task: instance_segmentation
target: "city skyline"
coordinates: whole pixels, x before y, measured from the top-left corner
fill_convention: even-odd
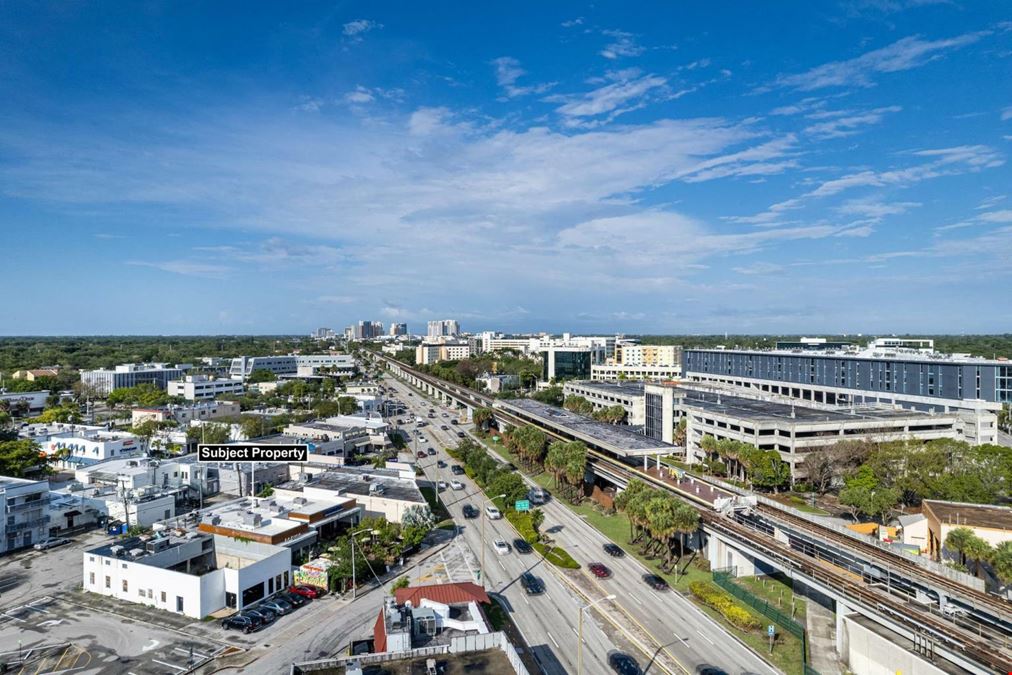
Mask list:
[[[338,330],[362,316],[419,330],[427,321],[451,316],[469,331],[680,334],[1007,333],[1006,287],[1012,268],[1012,202],[1008,198],[1012,98],[998,85],[1012,76],[1012,22],[1005,6],[896,1],[791,6],[644,7],[522,4],[503,9],[451,5],[411,6],[252,5],[240,15],[213,6],[0,7],[0,76],[8,92],[0,104],[0,207],[6,267],[16,283],[0,323],[0,334],[298,334],[329,325]]]

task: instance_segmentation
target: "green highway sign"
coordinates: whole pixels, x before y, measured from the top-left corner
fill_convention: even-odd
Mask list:
[[[529,500],[517,500],[515,503],[515,510],[519,512],[528,511],[530,510],[530,504]]]

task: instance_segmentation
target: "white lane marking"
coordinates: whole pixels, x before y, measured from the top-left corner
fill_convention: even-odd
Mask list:
[[[175,647],[174,650],[175,651],[188,655],[191,653],[189,650],[178,647]],[[208,658],[208,655],[199,652],[195,650],[192,653],[195,656],[202,658]]]
[[[506,569],[504,565],[500,559],[499,561],[497,561],[502,569],[505,571],[506,571]]]
[[[556,648],[561,648],[559,644],[555,639],[550,633],[546,631],[546,633],[553,643],[555,644]]]
[[[142,648],[142,652],[146,652],[156,648],[160,643],[158,640],[150,639],[147,645]]]
[[[169,663],[161,661],[157,659],[151,659],[153,662],[163,666],[170,667],[176,670],[183,671],[185,672],[187,669],[187,667],[179,666]]]
[[[714,645],[713,641],[708,638],[702,631],[697,629],[697,633],[705,640],[712,645]]]
[[[643,604],[641,600],[635,594],[631,593],[629,593],[629,597],[630,597],[636,602],[642,606]]]
[[[522,596],[523,600],[524,600],[525,604],[530,604],[526,596]]]

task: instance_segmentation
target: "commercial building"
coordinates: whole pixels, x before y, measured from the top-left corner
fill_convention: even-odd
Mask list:
[[[964,438],[971,443],[995,443],[997,439],[997,413],[1003,403],[1012,403],[1012,361],[974,358],[967,355],[934,353],[929,341],[917,341],[915,348],[908,348],[909,340],[878,340],[862,350],[779,350],[769,351],[702,349],[685,350],[683,369],[685,378],[696,381],[724,383],[820,404],[894,404],[917,410],[955,411],[965,420]]]
[[[100,369],[81,372],[81,380],[83,384],[91,387],[93,391],[102,395],[107,395],[115,389],[135,386],[141,384],[152,384],[163,390],[167,387],[169,381],[181,378],[191,366],[182,364],[172,366],[162,363],[119,364],[113,369]]]
[[[223,401],[202,401],[187,405],[172,404],[154,408],[135,408],[131,410],[131,424],[135,426],[149,420],[159,422],[165,422],[169,421],[185,425],[194,420],[210,420],[224,418],[236,417],[240,415],[241,409],[238,403]]]
[[[1005,506],[965,503],[936,500],[923,500],[921,513],[925,516],[927,529],[927,552],[933,559],[945,562],[962,562],[959,553],[948,549],[945,544],[948,533],[957,528],[968,528],[976,535],[993,547],[1006,541],[1012,540],[1012,508]]]
[[[4,506],[5,519],[4,524],[4,536],[0,545],[0,554],[29,547],[48,536],[49,530],[50,516],[48,512],[50,496],[48,480],[37,481],[4,476],[0,476],[0,501]]]
[[[614,361],[615,365],[638,366],[652,366],[677,367],[681,365],[682,347],[677,345],[656,345],[620,344],[615,347]]]
[[[204,375],[187,375],[183,379],[170,381],[167,385],[167,392],[170,396],[179,397],[192,401],[211,399],[221,396],[241,396],[244,392],[244,386],[241,379],[230,379],[209,377]]]
[[[876,442],[917,439],[959,438],[963,421],[954,413],[932,413],[896,408],[864,406],[840,410],[819,409],[800,405],[731,396],[723,393],[690,392],[681,401],[681,408],[686,419],[686,442],[685,461],[690,464],[702,461],[706,456],[700,444],[705,436],[743,442],[763,450],[774,450],[790,465],[792,482],[808,478],[807,457],[841,441],[858,439]],[[733,476],[740,467],[729,466],[728,470]]]
[[[66,468],[76,468],[116,458],[141,456],[146,452],[146,442],[143,438],[129,432],[108,430],[104,427],[84,425],[54,423],[52,424],[32,424],[18,431],[21,437],[33,440],[39,444],[42,451],[51,456],[58,456],[58,465]]]
[[[512,374],[500,374],[484,373],[475,380],[487,393],[495,394],[517,388],[520,384],[518,375]]]
[[[58,376],[60,369],[57,367],[44,368],[16,371],[11,375],[12,379],[31,381],[35,381],[41,378],[54,378]]]
[[[625,409],[627,417],[627,424],[631,426],[642,426],[645,422],[645,406],[644,383],[634,381],[614,381],[610,382],[566,381],[563,386],[563,392],[565,396],[581,396],[592,404],[595,410],[599,410],[617,405],[621,405]]]
[[[75,472],[75,479],[82,489],[108,487],[120,489],[135,490],[150,486],[170,490],[182,488],[194,498],[200,495],[209,496],[219,492],[218,468],[215,464],[197,463],[196,453],[165,459],[139,457],[114,459],[78,468]]]
[[[453,337],[458,336],[460,332],[458,320],[436,320],[428,322],[427,331],[427,336],[431,338],[436,337],[442,337],[446,336]]]
[[[389,522],[400,522],[405,512],[411,508],[429,508],[418,487],[413,468],[408,465],[401,465],[405,468],[386,468],[382,469],[354,467],[339,467],[310,464],[298,466],[293,465],[293,472],[300,472],[299,483],[303,490],[309,490],[308,495],[335,494],[355,499],[356,503],[363,508],[363,517],[383,516]],[[276,489],[293,489],[293,485],[281,484]]]
[[[538,347],[542,365],[542,380],[546,382],[554,380],[579,379],[590,379],[592,364],[603,362],[604,349],[592,346],[551,345]]]
[[[403,323],[391,323],[389,329],[389,336],[404,336],[408,335],[407,324]]]
[[[352,375],[355,371],[356,366],[353,356],[346,354],[319,354],[315,355],[290,355],[255,357],[233,357],[229,371],[230,376],[235,379],[242,379],[247,377],[257,370],[263,370],[271,372],[277,375],[297,375],[300,368],[316,369],[327,368],[334,374],[341,376]]]
[[[0,389],[0,401],[6,404],[9,408],[13,416],[18,416],[41,412],[45,407],[46,401],[50,395],[50,390],[44,390],[29,392],[9,392],[4,389]]]
[[[396,590],[394,595],[385,598],[374,626],[373,638],[374,652],[388,654],[408,653],[415,647],[431,647],[438,644],[449,644],[451,638],[472,635],[484,636],[493,633],[479,605],[492,602],[483,588],[470,582],[410,587]]]
[[[466,359],[470,356],[470,347],[466,341],[444,341],[440,342],[424,342],[416,347],[416,365],[427,365],[441,361]]]
[[[134,537],[88,550],[83,553],[83,588],[87,591],[184,615],[196,619],[202,619],[225,607],[240,610],[287,587],[291,569],[291,554],[287,548],[246,539],[240,540],[198,532],[177,531],[161,532],[152,537]]]
[[[660,381],[677,379],[681,377],[681,366],[677,365],[669,366],[659,365],[591,364],[591,379],[601,381],[616,380],[620,379]]]

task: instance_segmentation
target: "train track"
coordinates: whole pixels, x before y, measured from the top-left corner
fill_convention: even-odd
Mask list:
[[[847,572],[828,562],[805,554],[714,511],[712,504],[687,491],[677,489],[665,481],[594,449],[587,449],[592,462],[603,462],[612,470],[625,475],[627,479],[636,478],[683,496],[699,511],[703,522],[710,529],[747,542],[756,550],[786,566],[826,585],[844,598],[890,617],[893,621],[908,626],[912,633],[924,639],[921,644],[933,642],[943,644],[952,652],[999,672],[1006,672],[1012,656],[1005,645],[995,645],[961,627],[945,622],[926,612],[881,591],[856,582]],[[764,512],[771,518],[789,522],[802,529],[815,532],[821,537],[867,556],[904,570],[918,577],[928,577],[939,586],[952,590],[959,596],[994,609],[999,617],[1009,614],[1007,602],[950,580],[860,540],[848,537],[822,525],[767,505],[762,505]],[[436,389],[484,407],[493,407],[494,399],[460,386],[448,383],[387,359]],[[534,423],[501,408],[494,408],[496,416],[513,425]],[[550,429],[541,428],[547,435],[560,440],[572,440]]]

